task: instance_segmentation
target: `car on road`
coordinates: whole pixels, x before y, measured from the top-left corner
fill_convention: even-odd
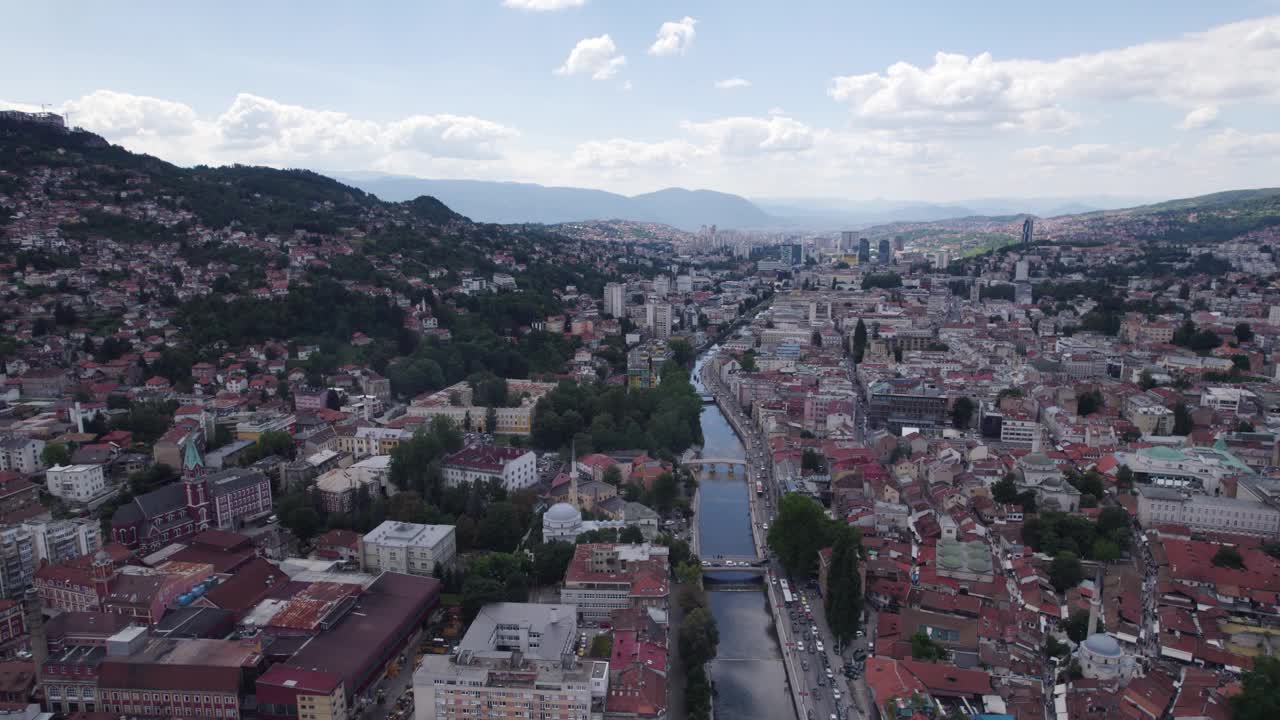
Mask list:
[[[802,661],[802,667],[803,671],[807,672],[809,669],[809,665],[807,661]]]
[[[825,670],[825,671],[826,676],[829,680],[835,676],[829,666]]]
[[[834,701],[839,702],[841,699],[841,694],[838,688],[833,691]]]
[[[821,653],[826,651],[824,649],[824,645],[821,641],[817,641],[817,651]]]
[[[796,644],[797,651],[801,653],[805,651],[804,643],[802,641],[798,641]]]

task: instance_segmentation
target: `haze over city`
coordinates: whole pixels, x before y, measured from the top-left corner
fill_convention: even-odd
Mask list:
[[[65,110],[72,122],[129,148],[185,165],[247,163],[337,171],[377,171],[423,177],[508,180],[598,188],[629,194],[673,186],[714,189],[753,197],[964,201],[975,197],[1119,195],[1159,199],[1268,184],[1280,147],[1275,119],[1280,90],[1280,21],[1275,2],[1193,3],[931,3],[891,6],[844,2],[755,3],[580,0],[485,0],[464,2],[312,3],[305,14],[288,5],[230,2],[195,8],[144,2],[124,13],[109,5],[51,2],[14,4],[0,30],[0,58],[8,69],[0,106]]]

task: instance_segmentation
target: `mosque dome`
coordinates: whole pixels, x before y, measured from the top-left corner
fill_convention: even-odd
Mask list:
[[[1097,633],[1088,637],[1084,642],[1084,646],[1091,652],[1099,656],[1112,657],[1117,657],[1122,655],[1122,651],[1117,641],[1110,635],[1103,633]]]
[[[544,517],[547,520],[558,523],[569,523],[581,521],[581,514],[579,510],[569,503],[561,502],[552,506],[546,513]]]

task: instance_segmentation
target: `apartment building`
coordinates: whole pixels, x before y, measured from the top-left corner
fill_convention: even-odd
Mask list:
[[[45,445],[43,440],[21,436],[15,436],[0,439],[0,471],[9,471],[26,474],[31,474],[37,472],[44,466],[41,458]]]
[[[445,480],[448,485],[455,486],[462,484],[485,483],[496,480],[510,492],[535,485],[538,479],[535,453],[529,450],[491,445],[472,445],[446,457],[443,466]]]
[[[426,655],[412,679],[417,720],[470,720],[481,717],[491,720],[542,718],[561,720],[590,720],[593,693],[602,698],[607,688],[607,672],[595,670],[606,663],[581,663],[572,650],[577,636],[576,607],[561,605],[503,603],[484,606],[464,637],[455,656]]]
[[[437,563],[445,567],[452,567],[456,557],[456,528],[451,525],[432,525],[386,521],[361,538],[358,552],[364,571],[372,573],[389,571],[412,575],[427,576],[432,574]]]
[[[561,593],[561,603],[575,606],[583,620],[596,621],[607,619],[612,611],[634,607],[653,607],[666,608],[669,596],[667,548],[647,544],[584,544],[576,546],[574,556],[566,573]]]
[[[46,470],[47,488],[50,494],[68,502],[86,503],[103,494],[106,489],[105,476],[103,466],[94,464],[53,466]]]

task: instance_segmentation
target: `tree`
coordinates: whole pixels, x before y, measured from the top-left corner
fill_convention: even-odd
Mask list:
[[[822,336],[819,330],[816,329],[811,332],[811,344],[815,347],[822,347]]]
[[[68,465],[70,462],[71,453],[66,445],[61,443],[51,443],[44,446],[41,455],[41,461],[47,467]]]
[[[1069,639],[1077,643],[1083,642],[1087,638],[1090,629],[1089,625],[1090,615],[1089,611],[1079,610],[1072,613],[1065,624],[1064,629]]]
[[[638,526],[631,525],[623,528],[619,534],[619,542],[626,544],[638,544],[643,543],[645,539],[641,530]]]
[[[690,366],[695,358],[695,351],[686,339],[680,338],[674,338],[668,342],[667,346],[672,355],[672,359],[679,364],[686,367]]]
[[[1225,567],[1239,570],[1243,570],[1245,566],[1244,560],[1239,551],[1236,547],[1227,545],[1221,545],[1215,554],[1211,562],[1216,567]]]
[[[855,363],[860,363],[864,355],[867,341],[867,330],[863,320],[859,318],[856,325],[853,337],[852,354]]]
[[[575,549],[574,544],[558,541],[547,543],[542,543],[534,547],[533,572],[534,581],[541,585],[551,585],[561,581],[573,557]]]
[[[468,624],[474,620],[478,613],[485,605],[504,601],[506,596],[504,583],[492,578],[474,574],[467,577],[462,587],[462,609],[464,623]]]
[[[1194,427],[1193,421],[1186,405],[1185,402],[1178,402],[1174,408],[1174,417],[1173,434],[1178,435],[1186,435],[1190,434]]]
[[[1280,717],[1280,659],[1267,656],[1254,657],[1253,668],[1242,674],[1242,691],[1231,698],[1232,720],[1269,720]]]
[[[715,657],[719,639],[718,630],[715,618],[707,608],[699,607],[686,614],[679,630],[678,647],[686,667],[701,666]]]
[[[993,498],[997,502],[1004,504],[1014,503],[1018,495],[1018,490],[1014,473],[1008,471],[1001,479],[992,485],[992,490]]]
[[[911,638],[912,658],[917,660],[932,661],[939,661],[944,660],[949,656],[946,649],[923,632],[916,632]]]
[[[1139,379],[1139,387],[1143,390],[1149,390],[1157,385],[1149,370],[1143,369],[1140,374]]]
[[[1083,571],[1077,554],[1067,551],[1060,551],[1054,558],[1049,569],[1050,581],[1059,592],[1064,592],[1070,588],[1077,586],[1083,578]]]
[[[612,485],[616,487],[620,485],[622,481],[621,469],[616,465],[611,465],[605,469],[602,478],[603,482]]]
[[[673,474],[668,472],[662,472],[654,481],[651,493],[654,509],[663,514],[670,512],[679,493],[679,486]]]
[[[1090,391],[1077,395],[1077,414],[1081,416],[1089,416],[1105,406],[1105,402],[1099,390],[1094,389]]]
[[[805,448],[802,454],[802,470],[806,472],[819,473],[824,471],[825,465],[823,456],[812,448]]]
[[[1123,488],[1132,488],[1134,478],[1132,469],[1127,465],[1122,465],[1117,469],[1116,476],[1117,486]]]
[[[1242,322],[1235,325],[1233,333],[1239,343],[1246,343],[1250,341],[1254,338],[1254,334],[1249,323]]]
[[[975,404],[969,397],[960,397],[953,403],[951,415],[953,426],[958,429],[968,428],[975,409]]]
[[[489,433],[496,433],[498,424],[498,416],[496,408],[491,406],[486,409],[485,422],[485,430]]]
[[[1102,562],[1110,562],[1116,560],[1120,557],[1120,549],[1116,543],[1110,540],[1103,538],[1099,538],[1093,541],[1091,548],[1090,557],[1095,560]]]
[[[755,360],[756,354],[754,351],[750,349],[742,353],[738,360],[740,367],[743,372],[757,372],[758,368]]]
[[[832,557],[828,577],[828,591],[825,598],[826,616],[832,632],[840,642],[846,643],[852,639],[860,626],[863,601],[859,570],[861,535],[857,529],[845,526],[836,530],[837,536],[832,548]]]
[[[809,497],[792,493],[784,496],[778,505],[778,513],[768,533],[768,544],[790,575],[801,578],[810,576],[816,569],[818,550],[831,544],[835,524],[827,518],[821,505]]]

